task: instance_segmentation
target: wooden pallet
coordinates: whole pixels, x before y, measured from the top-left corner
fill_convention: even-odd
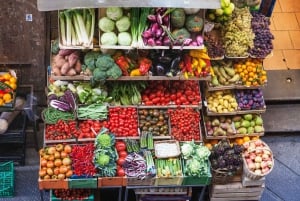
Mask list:
[[[246,187],[242,185],[242,182],[234,182],[227,184],[223,185],[217,184],[212,185],[210,189],[210,200],[213,201],[224,201],[243,200],[259,200],[264,189],[264,184],[260,186],[250,186]]]

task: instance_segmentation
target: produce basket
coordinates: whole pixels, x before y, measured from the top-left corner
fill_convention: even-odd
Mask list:
[[[199,176],[188,176],[184,173],[183,181],[182,180],[182,185],[209,185],[211,183],[212,175],[210,169],[210,164],[211,163],[207,162],[207,172],[203,173],[203,175]],[[183,161],[183,172],[186,172],[185,171],[185,160],[181,160]]]
[[[234,172],[230,171],[226,168],[224,168],[212,169],[212,183],[215,184],[225,184],[229,183],[233,181],[235,176],[240,175],[242,167],[236,172],[235,170]]]
[[[257,148],[250,151],[247,154],[247,156],[244,152],[243,157],[243,164],[244,162],[243,174],[247,177],[253,180],[258,180],[269,174],[273,169],[274,165],[274,160],[272,151],[268,148]],[[251,155],[255,156],[255,158],[253,157],[252,159]]]
[[[14,165],[12,161],[8,161],[10,162],[1,163],[0,166],[0,197],[13,197],[14,193]]]

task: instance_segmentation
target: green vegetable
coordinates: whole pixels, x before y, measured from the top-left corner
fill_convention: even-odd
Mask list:
[[[106,79],[107,78],[107,74],[106,71],[101,70],[100,68],[96,68],[93,72],[93,81],[102,81]]]
[[[192,156],[194,150],[193,143],[191,142],[186,142],[182,144],[181,147],[181,152],[184,159],[186,159],[191,156]]]
[[[122,72],[118,65],[116,64],[112,64],[114,65],[110,67],[106,72],[106,74],[108,78],[117,79],[122,76]]]
[[[91,51],[87,52],[84,56],[84,63],[92,72],[96,67],[96,63],[97,59],[100,55],[101,53],[98,51]]]
[[[98,68],[104,71],[106,71],[112,67],[115,63],[112,57],[108,54],[102,54],[98,56],[96,63],[96,68]]]
[[[105,32],[107,33],[103,33],[100,38],[101,44],[104,45],[116,45],[118,41],[117,35],[113,32]]]
[[[115,27],[115,22],[109,18],[107,17],[103,17],[99,19],[98,25],[99,29],[104,32],[110,32],[114,31]]]
[[[86,103],[87,100],[90,94],[91,88],[91,86],[87,84],[80,84],[82,85],[78,85],[76,88],[76,91],[79,98],[80,103]]]
[[[120,45],[127,46],[131,45],[132,41],[132,37],[131,37],[130,33],[126,32],[120,32],[118,35],[118,44]]]
[[[52,42],[51,49],[51,53],[56,55],[56,53],[57,55],[60,49],[59,47],[59,43],[58,39],[56,39]]]
[[[123,15],[123,9],[120,7],[108,7],[106,10],[106,16],[111,19],[115,21],[119,20]]]
[[[118,32],[125,32],[129,30],[130,24],[130,18],[127,16],[122,16],[117,22],[116,20],[116,24],[115,24],[117,28]]]
[[[95,143],[96,143],[96,147],[104,149],[105,148],[112,147],[114,145],[115,141],[115,139],[113,135],[109,133],[108,134],[108,129],[104,128],[99,132],[99,133],[96,138]]]
[[[171,20],[171,23],[172,27],[177,28],[182,28],[184,26],[185,20],[186,17],[185,12],[183,8],[176,8],[176,9],[172,11],[170,16]]]
[[[81,106],[77,108],[77,115],[78,119],[89,119],[98,120],[98,119],[102,120],[107,119],[108,110],[106,105],[99,104],[93,103],[93,104]]]
[[[99,164],[101,166],[105,166],[109,164],[110,157],[107,155],[103,154],[99,154],[97,157],[97,164]]]
[[[180,28],[182,29],[177,29],[173,30],[172,35],[172,37],[180,43],[181,43],[186,39],[191,37],[191,35],[189,31],[185,28]]]
[[[186,19],[185,24],[186,29],[190,32],[199,32],[203,29],[204,23],[203,17],[202,19],[199,15],[195,14],[192,14],[194,15],[188,15]]]

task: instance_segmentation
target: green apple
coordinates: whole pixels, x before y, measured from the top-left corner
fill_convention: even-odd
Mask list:
[[[223,11],[224,13],[223,9],[219,8],[220,9],[216,9],[215,12],[216,15],[219,16],[223,15]]]
[[[216,17],[214,13],[209,13],[208,18],[212,21],[214,21]]]
[[[229,16],[232,15],[232,11],[234,11],[229,7],[225,7],[227,8],[223,8],[225,9],[223,10],[225,15]]]
[[[229,6],[230,2],[230,0],[221,0],[221,8],[225,8]]]
[[[232,11],[233,13],[233,11],[235,7],[235,6],[232,2],[231,4],[230,2],[229,7]]]

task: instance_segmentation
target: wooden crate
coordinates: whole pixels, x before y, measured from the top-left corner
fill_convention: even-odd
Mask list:
[[[263,192],[264,188],[264,184],[260,186],[254,186],[244,187],[241,182],[235,182],[223,185],[216,184],[211,186],[210,191],[210,200],[213,201],[224,201],[243,200],[260,200],[260,198]]]
[[[248,178],[244,173],[242,176],[242,184],[244,187],[251,186],[261,186],[265,184],[265,177],[260,178],[262,179],[255,180]]]

